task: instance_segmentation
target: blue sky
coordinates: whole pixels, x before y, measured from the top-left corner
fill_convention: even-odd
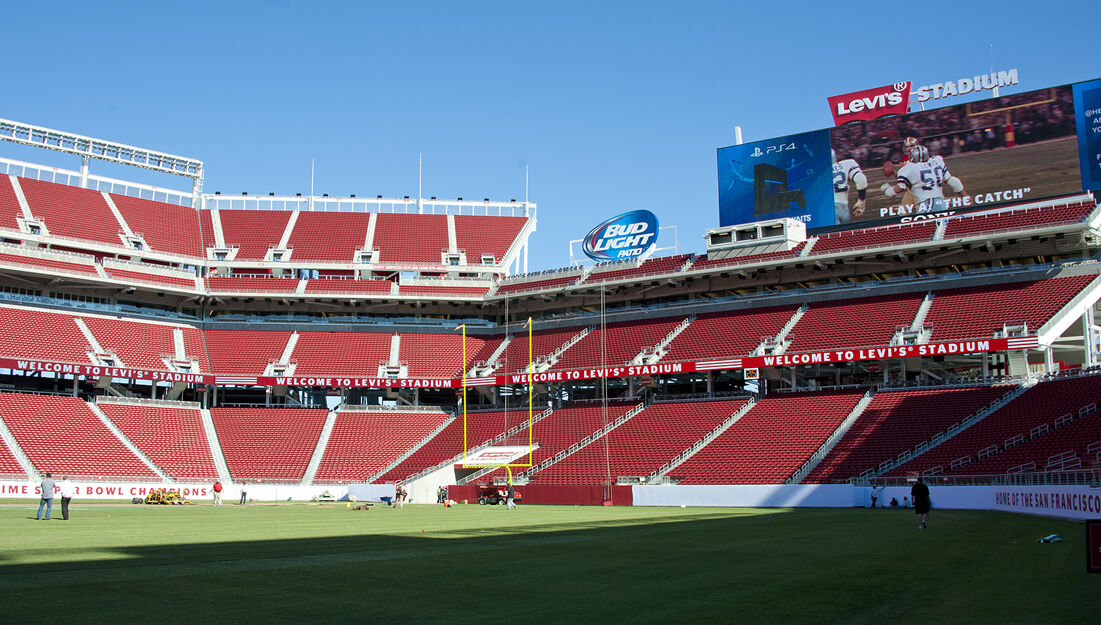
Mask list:
[[[715,149],[733,143],[733,126],[741,124],[747,141],[832,125],[826,96],[907,80],[926,85],[989,71],[991,43],[995,69],[1019,68],[1022,91],[1097,77],[1094,2],[843,3],[637,2],[524,2],[470,3],[270,2],[117,3],[52,3],[48,12],[5,1],[6,27],[0,50],[8,63],[0,116],[199,158],[207,164],[206,190],[228,194],[307,193],[311,158],[316,158],[316,191],[333,195],[416,196],[418,154],[424,153],[424,196],[505,199],[524,197],[524,166],[530,166],[530,198],[539,204],[539,230],[532,238],[530,270],[568,265],[568,243],[602,220],[627,210],[650,209],[664,225],[677,225],[682,251],[704,251],[703,232],[718,225]],[[0,155],[77,169],[75,158],[0,143]],[[93,164],[93,172],[149,182],[141,172]],[[163,176],[153,183],[190,187]]]

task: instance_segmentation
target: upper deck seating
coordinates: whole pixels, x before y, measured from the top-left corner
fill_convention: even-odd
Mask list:
[[[263,260],[270,248],[278,247],[291,215],[291,211],[263,210],[219,210],[219,218],[225,243],[229,246],[237,246],[239,249],[234,260]],[[213,238],[208,241],[204,241],[209,248],[215,245]]]
[[[214,371],[223,374],[239,374],[262,375],[269,363],[279,361],[291,335],[289,331],[208,330],[204,332],[209,358]]]
[[[947,222],[944,238],[949,239],[1005,230],[1018,230],[1070,223],[1077,223],[1089,215],[1097,206],[1092,202],[1072,202],[1064,204],[1015,209],[976,215],[964,215],[953,218]]]
[[[1095,274],[1031,281],[953,289],[937,290],[924,325],[932,327],[932,341],[991,337],[1006,324],[1027,323],[1029,334],[1033,334],[1091,282],[1096,279]]]
[[[558,276],[551,278],[537,280],[509,282],[500,284],[497,289],[496,295],[500,295],[536,291],[550,291],[559,290],[576,282],[581,274],[577,273]]]
[[[266,292],[291,293],[296,290],[300,282],[298,278],[290,278],[259,276],[211,276],[207,278],[208,287],[210,291],[230,292]]]
[[[92,364],[87,354],[91,347],[71,315],[16,307],[0,306],[0,355],[9,357],[72,363]]]
[[[400,295],[405,296],[438,297],[467,297],[482,298],[488,291],[488,287],[455,286],[425,285],[401,285],[400,290]]]
[[[408,364],[408,376],[413,377],[433,377],[448,378],[460,376],[464,367],[462,360],[463,354],[462,336],[458,334],[419,334],[408,333],[401,336],[400,349],[400,361]],[[483,344],[482,339],[468,335],[466,342],[467,368],[475,361],[471,360]]]
[[[936,230],[937,222],[922,222],[914,224],[903,224],[837,232],[819,236],[809,255],[818,255],[845,250],[887,248],[893,245],[930,241]]]
[[[197,361],[202,371],[210,372],[205,345],[201,331],[192,327],[168,325],[154,322],[133,321],[100,317],[82,317],[85,323],[102,348],[117,355],[126,366],[145,369],[166,370],[164,359],[175,360],[176,354],[173,330],[179,328],[183,334],[186,359]]]
[[[121,269],[114,267],[110,267],[105,270],[113,279],[134,283],[151,283],[191,290],[197,290],[194,276],[188,277],[140,271],[141,267],[135,267],[135,270]]]
[[[356,259],[356,251],[363,249],[371,215],[367,213],[316,212],[302,211],[299,215],[288,240],[288,247],[293,249],[291,259],[295,261],[324,261],[353,263]]]
[[[442,252],[449,249],[447,219],[446,215],[391,213],[377,213],[372,247],[380,251],[377,262],[443,265]]]
[[[597,283],[621,279],[636,278],[657,275],[675,274],[691,258],[691,254],[650,258],[644,261],[640,265],[616,269],[621,263],[611,264],[606,269],[599,266],[594,269],[585,280],[584,284]]]
[[[14,248],[5,247],[0,249],[0,263],[8,264],[17,266],[21,269],[31,268],[51,272],[74,273],[89,276],[99,276],[94,264],[94,257],[84,257],[73,255],[60,256],[47,258],[18,254]]]
[[[526,329],[517,330],[512,339],[498,359],[498,373],[523,372],[528,370],[529,362],[549,355],[555,351],[584,329],[582,326],[559,329],[537,330],[532,334],[529,349],[529,337]]]
[[[23,216],[17,197],[11,184],[10,177],[6,175],[0,175],[0,227],[7,228],[14,230],[19,230],[17,218]]]
[[[515,241],[527,221],[527,217],[464,215],[455,215],[454,220],[457,245],[459,249],[465,251],[467,263],[472,265],[481,264],[482,255],[493,255],[496,263],[500,264]]]
[[[43,221],[50,235],[94,241],[122,247],[124,241],[120,236],[122,227],[107,204],[101,192],[77,187],[25,178],[19,178],[19,183],[34,217]]]
[[[154,201],[124,195],[110,194],[111,199],[134,234],[140,234],[151,250],[201,258],[205,256],[203,243],[200,230],[197,211],[193,207]]]
[[[293,358],[297,363],[295,375],[344,375],[377,376],[380,363],[389,363],[391,334],[387,333],[307,331],[301,332],[293,353]]]
[[[893,295],[824,302],[811,302],[807,310],[788,335],[792,342],[787,349],[787,353],[802,351],[821,351],[840,348],[887,346],[899,327],[907,328],[912,324],[925,293]]]
[[[596,326],[583,338],[564,352],[559,362],[554,365],[553,369],[571,369],[606,365],[613,366],[626,364],[646,348],[654,347],[684,320],[678,317],[648,321],[627,322],[608,324],[604,334],[600,326]]]
[[[661,359],[665,362],[687,361],[711,358],[724,358],[732,356],[747,355],[755,349],[764,337],[774,337],[792,317],[799,306],[783,306],[705,314],[692,321],[669,345],[669,352]]]
[[[310,278],[307,283],[305,293],[347,293],[381,295],[389,295],[392,291],[392,282],[387,280],[340,278]]]

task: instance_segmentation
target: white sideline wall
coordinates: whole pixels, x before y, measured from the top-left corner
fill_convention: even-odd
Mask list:
[[[632,486],[633,506],[738,507],[824,507],[841,508],[870,506],[870,488],[861,486],[799,484],[795,485]],[[1052,486],[937,486],[934,481],[930,486],[933,509],[963,509],[1003,511],[1081,520],[1101,519],[1101,489],[1082,485]],[[311,485],[248,484],[244,486],[249,499],[259,501],[309,501],[327,491],[338,500],[353,495],[363,502],[393,495],[393,484]],[[211,483],[91,482],[74,480],[75,499],[109,499],[126,500],[144,496],[159,487],[180,492],[195,503],[210,503],[212,499]],[[40,497],[38,481],[0,480],[0,499],[36,499]],[[909,495],[910,487],[888,487],[881,490],[879,504],[886,505],[895,497],[900,502]],[[232,503],[239,501],[242,485],[229,483],[223,491],[223,502]]]
[[[633,505],[639,506],[806,507],[853,507],[870,506],[870,487],[843,485],[800,485],[632,486]],[[933,509],[962,509],[1003,511],[1081,520],[1101,518],[1101,489],[1082,485],[1052,486],[937,486],[934,481],[930,486]],[[910,493],[910,487],[886,487],[880,495],[879,504],[886,505],[895,497],[901,503]]]

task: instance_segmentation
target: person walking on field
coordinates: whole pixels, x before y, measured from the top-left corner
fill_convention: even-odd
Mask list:
[[[216,481],[212,487],[213,497],[213,506],[222,506],[222,495],[223,487],[220,481]]]
[[[916,481],[911,490],[911,498],[916,513],[920,518],[919,530],[927,528],[926,518],[931,506],[931,501],[929,488],[924,482],[923,478],[919,476]]]
[[[877,500],[879,496],[878,486],[874,484],[871,487],[870,495],[871,499],[871,508],[875,509],[877,504]]]
[[[61,503],[63,518],[65,521],[69,520],[69,506],[75,492],[75,488],[67,476],[63,476],[62,480],[58,486],[61,499]]]
[[[507,487],[507,509],[510,510],[514,509],[516,507],[515,498],[515,490],[514,485],[510,482]]]
[[[55,484],[50,472],[46,472],[44,478],[40,484],[41,497],[39,507],[36,516],[36,520],[41,520],[43,506],[47,507],[46,508],[44,520],[49,520],[52,509],[52,505],[54,496]]]

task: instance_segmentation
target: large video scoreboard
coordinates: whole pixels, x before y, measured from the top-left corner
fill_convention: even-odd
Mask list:
[[[808,228],[860,227],[893,221],[911,221],[1070,194],[1101,188],[1101,79],[877,119],[717,149],[720,227],[788,216],[806,223]]]

